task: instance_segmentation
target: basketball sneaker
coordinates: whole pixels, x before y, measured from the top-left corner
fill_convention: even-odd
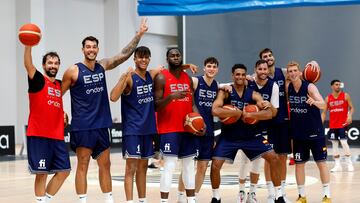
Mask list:
[[[300,194],[296,202],[297,203],[307,203],[307,201],[306,197],[301,197]]]
[[[283,197],[282,196],[280,197],[273,202],[277,203],[285,203],[285,201]]]
[[[211,203],[221,203],[221,199],[217,200],[214,196],[211,201]]]
[[[331,203],[331,198],[329,198],[325,195],[322,200],[322,203]]]
[[[242,190],[240,190],[238,194],[237,201],[237,203],[245,203],[246,201],[246,196],[244,191]]]
[[[255,192],[251,192],[253,193],[248,193],[246,203],[257,203],[256,195]]]
[[[335,166],[329,171],[334,172],[341,172],[342,170],[342,166],[339,164],[335,164]]]
[[[348,171],[350,172],[354,171],[354,168],[352,163],[348,163],[347,166]]]

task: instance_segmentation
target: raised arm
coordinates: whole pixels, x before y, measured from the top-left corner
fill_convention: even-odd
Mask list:
[[[142,18],[140,28],[138,32],[137,32],[135,36],[128,45],[124,48],[123,48],[121,52],[114,56],[110,58],[105,58],[99,61],[99,63],[103,66],[105,70],[109,70],[113,69],[125,61],[131,56],[138,44],[141,38],[148,29],[147,22],[147,18]]]
[[[30,46],[25,46],[24,55],[24,62],[25,68],[30,79],[33,79],[34,76],[36,71],[36,67],[34,65],[32,61],[32,53],[31,55],[32,47]]]
[[[308,100],[306,102],[310,105],[314,105],[318,108],[321,109],[325,109],[326,105],[324,100],[323,99],[323,98],[319,92],[317,88],[314,84],[310,83],[308,87]]]
[[[328,108],[327,104],[328,102],[328,97],[326,97],[325,100],[325,104],[326,104],[324,109],[322,111],[321,116],[322,122],[324,125],[325,119],[326,121],[326,116]]]
[[[129,94],[131,90],[132,86],[132,79],[131,77],[133,70],[130,66],[127,71],[128,72],[123,73],[120,78],[118,82],[115,86],[111,91],[110,95],[110,99],[112,102],[116,102],[120,97],[122,93]]]

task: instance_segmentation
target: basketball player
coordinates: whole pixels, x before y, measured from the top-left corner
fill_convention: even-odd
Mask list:
[[[241,153],[240,164],[239,182],[239,186],[238,203],[245,203],[245,199],[248,203],[257,203],[256,192],[256,187],[259,177],[259,171],[263,160],[259,157],[251,162],[244,153]],[[256,62],[255,67],[255,80],[251,81],[248,81],[248,87],[252,89],[261,94],[262,98],[266,101],[271,103],[272,118],[276,116],[279,105],[279,88],[277,84],[268,77],[269,73],[269,69],[266,61],[261,59]],[[267,120],[265,121],[261,121],[258,125],[262,132],[261,132],[263,136],[267,136],[268,132],[267,131],[270,125],[272,120]],[[248,171],[247,168],[248,168],[247,164],[251,164],[250,181],[250,190],[248,194],[246,199],[245,194],[245,186],[246,176]]]
[[[219,61],[214,57],[209,57],[204,60],[204,75],[195,77],[192,77],[194,91],[194,99],[196,106],[199,111],[200,115],[204,118],[205,123],[207,127],[206,129],[205,136],[199,136],[195,137],[197,144],[197,166],[195,178],[195,194],[197,195],[199,192],[203,183],[208,165],[212,157],[212,153],[214,145],[214,127],[213,116],[211,111],[212,107],[212,104],[215,100],[218,89],[218,84],[214,77],[218,74],[218,69]],[[182,202],[186,203],[186,201],[183,183],[180,176],[179,183],[178,202]]]
[[[307,201],[305,195],[305,163],[309,160],[311,152],[320,172],[320,176],[323,187],[323,197],[322,202],[327,203],[331,202],[330,195],[330,176],[326,162],[327,156],[327,150],[324,135],[324,130],[321,118],[320,109],[324,109],[326,105],[320,93],[315,85],[301,79],[300,65],[296,62],[292,61],[287,64],[287,73],[291,82],[286,89],[290,107],[290,127],[293,138],[293,150],[295,161],[295,173],[298,187],[299,197],[296,202],[299,203],[306,203]]]
[[[69,174],[71,170],[68,150],[64,140],[64,115],[61,91],[61,81],[55,79],[57,73],[60,65],[60,58],[56,52],[49,52],[43,56],[42,63],[44,75],[37,70],[32,61],[32,47],[25,46],[24,57],[24,62],[28,77],[29,90],[28,88],[30,112],[28,121],[27,136],[27,149],[29,169],[32,174],[36,174],[35,179],[34,189],[37,203],[41,203],[50,202],[51,198],[56,194]],[[55,174],[47,184],[47,175],[53,173]]]
[[[338,148],[339,141],[340,142],[345,152],[345,157],[348,171],[355,171],[351,159],[351,154],[349,146],[347,142],[347,136],[346,132],[347,130],[347,126],[352,123],[352,116],[355,110],[353,105],[349,94],[341,90],[341,81],[337,80],[332,80],[331,85],[332,93],[325,98],[326,106],[322,113],[322,120],[324,124],[326,117],[326,113],[329,109],[329,124],[328,139],[331,141],[332,145],[335,162],[335,166],[331,170],[331,172],[343,171],[340,162],[340,154]]]
[[[161,174],[160,185],[161,203],[167,203],[172,180],[172,175],[177,163],[177,159],[181,159],[182,163],[182,169],[183,179],[185,186],[188,203],[195,203],[195,186],[194,157],[196,153],[195,136],[185,132],[183,124],[186,115],[196,109],[193,105],[191,92],[193,86],[191,78],[181,69],[182,61],[182,56],[180,52],[177,48],[172,48],[167,51],[166,55],[169,69],[161,71],[155,78],[154,84],[155,88],[155,106],[157,113],[157,118],[158,132],[160,135],[160,150],[164,159],[164,170]]]
[[[287,164],[286,166],[287,157],[291,152],[291,140],[289,132],[289,125],[288,114],[287,101],[285,93],[285,85],[287,74],[286,70],[275,66],[275,58],[271,49],[266,48],[259,52],[259,58],[267,61],[269,69],[269,78],[276,83],[279,87],[279,106],[278,111],[275,118],[271,122],[271,124],[268,129],[268,141],[272,146],[274,150],[278,155],[280,160],[279,164],[281,181],[281,187],[282,193],[286,202],[291,202],[286,198],[285,185],[287,170]],[[271,179],[270,172],[269,164],[265,162],[264,168],[266,183],[268,191],[268,203],[273,203],[274,197],[274,190]]]
[[[211,203],[220,203],[221,201],[219,190],[220,182],[220,171],[225,160],[232,162],[235,158],[237,151],[241,149],[251,161],[261,156],[270,162],[272,179],[277,190],[276,202],[284,202],[280,188],[280,179],[278,175],[279,172],[277,166],[278,162],[278,158],[265,138],[262,137],[257,125],[249,125],[244,123],[243,119],[250,118],[258,120],[268,120],[272,118],[272,111],[268,101],[266,106],[260,94],[245,86],[247,68],[242,64],[235,64],[232,68],[233,89],[230,93],[220,90],[214,103],[213,104],[212,111],[213,115],[221,118],[232,117],[238,118],[236,123],[228,125],[222,125],[221,130],[220,138],[214,150],[211,168],[211,181],[213,192]],[[261,111],[251,113],[242,111],[246,104],[256,104],[260,107]],[[235,111],[222,108],[224,104],[231,104],[237,107],[239,110]]]
[[[76,64],[72,66],[64,72],[62,87],[63,94],[70,88],[72,117],[71,126],[71,145],[77,156],[77,167],[75,181],[76,192],[79,197],[79,202],[83,203],[86,202],[87,184],[87,173],[90,160],[90,156],[97,161],[99,169],[99,180],[101,189],[103,193],[105,202],[108,203],[113,203],[111,178],[110,169],[110,145],[108,128],[112,125],[107,89],[106,84],[105,71],[113,69],[128,59],[132,54],[144,33],[148,30],[146,19],[142,18],[140,29],[130,43],[118,54],[113,57],[100,60],[96,60],[99,49],[97,38],[90,36],[85,38],[82,42],[82,49],[84,56],[84,61]]]

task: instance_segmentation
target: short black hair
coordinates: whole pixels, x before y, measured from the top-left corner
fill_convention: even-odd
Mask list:
[[[272,54],[273,53],[271,49],[269,48],[264,48],[264,49],[260,51],[259,56],[260,59],[262,59],[262,55],[265,53],[270,52]]]
[[[334,83],[338,82],[342,82],[341,81],[337,79],[333,79],[335,80],[332,80],[330,84],[331,84],[331,87]]]
[[[86,40],[87,41],[95,41],[98,47],[99,43],[98,39],[92,36],[88,36],[86,37],[82,40],[82,47],[84,48]]]
[[[168,57],[170,51],[173,50],[177,50],[181,53],[179,48],[175,47],[171,47],[173,48],[169,48],[166,53],[166,57]]]
[[[57,57],[59,61],[59,65],[60,63],[60,58],[58,54],[56,52],[52,51],[47,53],[43,56],[42,61],[42,65],[46,65],[45,64],[47,60],[47,57]]]
[[[246,73],[247,71],[247,67],[243,64],[234,64],[232,68],[232,73],[234,73],[236,69],[241,69],[245,70]]]
[[[216,64],[218,67],[219,63],[218,60],[214,57],[209,57],[205,59],[204,62],[204,66],[206,66],[206,64],[211,63],[212,64]]]
[[[141,46],[137,47],[134,51],[134,57],[138,56],[141,57],[151,57],[151,52],[149,48],[145,46]]]
[[[258,59],[260,60],[257,60],[255,64],[255,68],[259,66],[261,64],[265,64],[263,63],[267,64],[267,61],[262,59]]]

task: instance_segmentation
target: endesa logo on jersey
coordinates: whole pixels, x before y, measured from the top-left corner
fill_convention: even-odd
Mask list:
[[[215,91],[200,89],[199,90],[199,96],[198,101],[199,99],[198,104],[199,106],[212,107],[213,102],[215,99],[217,92]]]
[[[84,75],[83,78],[86,89],[87,87],[86,92],[86,94],[93,94],[100,93],[105,90],[104,89],[102,82],[104,79],[104,73],[97,73],[99,74]],[[90,87],[92,88],[89,88]]]

